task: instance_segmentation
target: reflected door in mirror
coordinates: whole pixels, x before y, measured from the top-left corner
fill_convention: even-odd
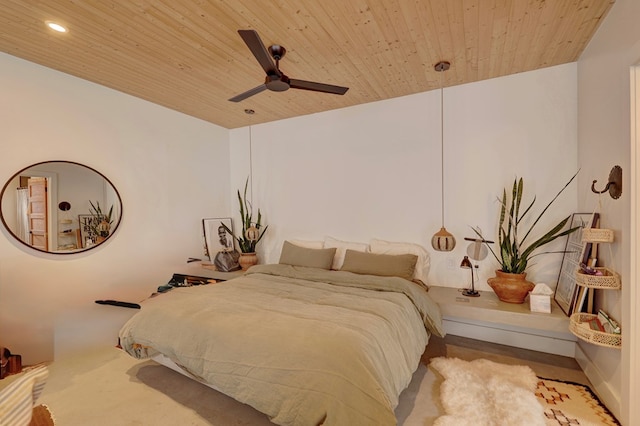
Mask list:
[[[34,248],[45,251],[48,251],[48,242],[47,233],[48,225],[47,190],[47,182],[46,178],[36,177],[28,178],[28,211],[29,233],[30,234],[29,243]]]

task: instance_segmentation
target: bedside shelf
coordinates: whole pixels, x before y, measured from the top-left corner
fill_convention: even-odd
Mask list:
[[[571,332],[581,339],[593,344],[606,347],[621,349],[622,342],[622,338],[621,334],[613,334],[590,329],[581,325],[581,324],[597,318],[598,316],[594,314],[582,313],[574,313],[570,319],[570,328]]]
[[[590,288],[599,289],[605,289],[609,290],[614,289],[616,290],[621,288],[621,283],[620,276],[617,272],[605,267],[595,267],[595,269],[603,273],[603,275],[591,275],[583,273],[579,270],[575,273],[577,285]]]
[[[575,357],[575,343],[577,339],[569,330],[570,320],[552,298],[551,302],[552,313],[531,312],[528,301],[522,304],[511,304],[500,301],[493,291],[480,291],[481,296],[476,298],[464,297],[459,288],[431,286],[428,294],[439,304],[442,314],[445,331],[449,334],[511,346],[570,357]]]
[[[598,318],[598,315],[581,312],[571,314],[569,329],[573,334],[582,340],[589,343],[601,346],[620,349],[622,344],[621,335],[603,332],[582,326],[582,323]],[[621,279],[619,274],[614,270],[604,267],[594,267],[602,275],[594,275],[586,274],[579,269],[575,272],[576,282],[577,285],[588,289],[599,290],[621,290]],[[608,243],[614,242],[614,231],[610,229],[592,227],[582,230],[582,241],[593,244],[594,250],[597,250],[597,244]]]
[[[614,231],[610,229],[600,228],[587,228],[582,230],[582,242],[599,243],[610,243],[614,241]]]
[[[229,272],[222,272],[215,269],[214,265],[207,261],[197,261],[188,264],[184,267],[180,269],[177,273],[198,276],[215,279],[222,281],[229,280],[243,275],[245,271],[240,270]]]

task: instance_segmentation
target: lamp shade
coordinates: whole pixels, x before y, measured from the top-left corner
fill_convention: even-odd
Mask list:
[[[455,248],[456,242],[455,238],[452,234],[447,231],[445,227],[442,227],[438,232],[433,235],[432,240],[432,246],[435,250],[440,251],[451,251]]]
[[[473,267],[473,266],[468,256],[464,256],[464,257],[460,265],[460,268],[467,269],[469,269]]]

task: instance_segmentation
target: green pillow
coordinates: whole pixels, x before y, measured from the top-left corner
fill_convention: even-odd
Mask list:
[[[392,255],[366,253],[347,249],[344,262],[341,270],[361,274],[383,276],[394,276],[412,280],[414,273],[416,264],[418,257],[412,254]]]
[[[293,244],[288,241],[284,241],[279,263],[288,265],[310,267],[330,270],[336,251],[336,248],[316,249],[301,247]]]

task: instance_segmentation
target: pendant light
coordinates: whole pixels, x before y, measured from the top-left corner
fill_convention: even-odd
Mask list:
[[[253,204],[253,172],[252,149],[252,126],[250,121],[249,130],[249,152],[250,182],[250,195],[251,209]],[[250,241],[257,241],[259,237],[259,231],[255,224],[251,223],[249,228],[245,231],[245,238]],[[244,112],[250,116],[256,113],[253,109],[245,109]]]
[[[440,230],[434,234],[431,241],[432,243],[432,247],[437,251],[451,251],[455,248],[456,241],[454,236],[446,230],[444,223],[444,142],[444,121],[443,98],[443,90],[442,75],[441,73],[440,82],[440,107],[441,117],[441,213],[442,225]],[[442,61],[437,63],[434,67],[435,71],[442,73],[450,68],[450,63],[446,61]]]

